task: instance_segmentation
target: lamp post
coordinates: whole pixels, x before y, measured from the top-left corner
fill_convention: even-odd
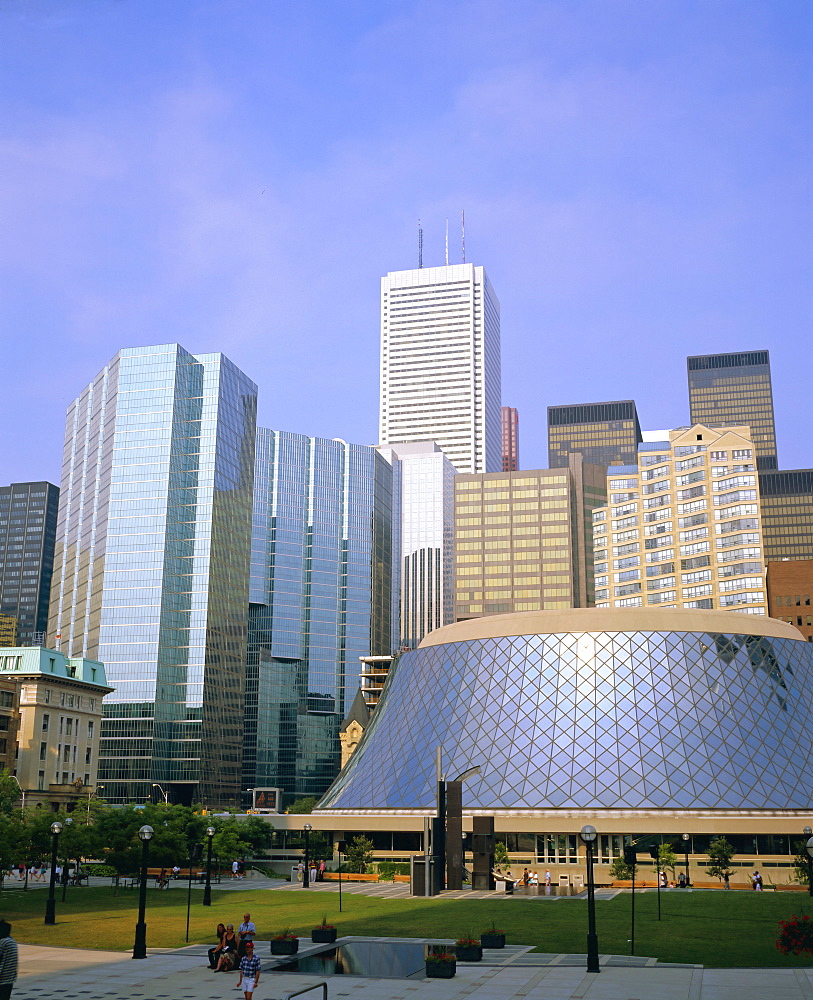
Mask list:
[[[65,846],[65,856],[63,861],[62,882],[62,894],[61,901],[65,903],[69,873],[69,859],[67,856],[68,845]],[[71,827],[73,823],[72,817],[68,816],[65,820],[65,827]]]
[[[92,797],[97,794],[99,790],[103,790],[105,786],[97,785],[93,790],[88,793],[87,810],[87,814],[86,825],[89,825],[90,809],[90,802]]]
[[[684,843],[685,864],[686,872],[686,886],[687,888],[691,886],[689,871],[689,849],[690,835],[687,833],[682,834],[682,839]]]
[[[145,913],[146,901],[147,867],[149,847],[149,842],[155,832],[150,825],[144,825],[138,830],[138,835],[142,842],[142,852],[139,891],[139,906],[138,921],[136,925],[133,955],[133,959],[146,959],[146,930]]]
[[[206,830],[206,835],[208,839],[207,859],[206,870],[206,875],[202,905],[207,906],[211,906],[211,872],[212,846],[213,838],[216,832],[215,828],[210,826]]]
[[[24,812],[25,806],[25,795],[26,793],[16,775],[13,774],[9,776],[16,782],[21,793],[21,813]]]
[[[162,786],[158,783],[153,782],[152,785],[153,788],[158,788],[164,799],[165,804],[168,804],[168,792],[164,790]]]
[[[62,831],[63,827],[61,823],[57,821],[51,825],[52,843],[52,854],[49,887],[49,894],[47,902],[44,923],[47,925],[54,925],[56,921],[55,918],[55,889],[58,841],[59,836]]]
[[[597,831],[592,825],[585,825],[580,832],[580,838],[586,847],[587,869],[588,915],[587,956],[587,973],[600,973],[598,945],[596,930],[593,863],[594,865],[594,844],[597,839]]]
[[[806,843],[806,850],[808,857],[809,887],[809,895],[813,896],[813,836],[810,836]],[[804,831],[805,834],[809,834],[812,832],[810,827],[806,827]]]
[[[309,878],[309,838],[312,827],[311,825],[306,823],[303,828],[305,836],[304,867],[302,888],[309,888],[310,883]]]

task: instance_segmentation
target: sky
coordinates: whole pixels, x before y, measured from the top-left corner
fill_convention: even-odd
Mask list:
[[[0,0],[0,358],[2,362],[0,481],[59,480],[65,407],[121,347],[177,342],[194,353],[222,351],[260,386],[259,419],[263,426],[369,444],[377,442],[380,276],[417,265],[417,219],[424,223],[424,264],[443,264],[445,222],[450,221],[450,262],[459,260],[459,218],[466,211],[466,260],[484,265],[501,302],[503,403],[519,408],[521,467],[545,467],[547,405],[634,398],[643,428],[666,428],[687,423],[686,355],[767,348],[771,353],[780,468],[811,467],[811,336],[813,267],[813,3],[798,0],[96,0]]]

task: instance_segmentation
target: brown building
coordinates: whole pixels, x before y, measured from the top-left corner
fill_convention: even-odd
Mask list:
[[[17,618],[12,615],[0,613],[0,647],[8,647],[16,645],[17,627]]]
[[[502,470],[508,472],[517,471],[519,467],[518,436],[518,412],[516,408],[503,406],[501,410],[502,432]]]
[[[567,468],[456,476],[455,481],[455,610],[457,620],[509,612],[591,606],[593,602],[592,571],[592,510],[606,502],[605,468],[586,464],[578,454],[570,455]]]
[[[796,626],[802,633],[807,641],[813,642],[813,608],[810,603],[813,592],[813,559],[805,560],[787,560],[767,563],[767,587],[770,616]]]
[[[579,452],[586,463],[608,466],[636,464],[637,458],[637,448],[642,438],[635,402],[630,400],[586,404],[548,406],[548,464],[551,469],[568,467],[568,455]]]
[[[5,769],[13,775],[15,768],[17,734],[19,723],[19,690],[17,684],[0,676],[0,770]]]

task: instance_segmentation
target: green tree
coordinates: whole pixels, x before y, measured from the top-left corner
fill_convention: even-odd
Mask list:
[[[330,861],[333,856],[332,845],[328,843],[328,838],[323,832],[312,832],[309,839],[309,856],[310,860],[317,861],[323,860]]]
[[[713,839],[705,852],[709,859],[709,865],[705,870],[708,875],[723,881],[727,875],[731,875],[730,863],[736,852],[733,846],[723,836]]]
[[[510,865],[510,857],[505,844],[503,840],[498,840],[495,842],[494,853],[494,861],[495,867],[500,868]]]
[[[811,859],[807,852],[806,845],[808,840],[801,840],[794,843],[794,881],[803,885],[807,885],[811,876]]]
[[[358,835],[348,844],[346,852],[347,864],[348,869],[352,872],[361,873],[366,873],[369,865],[371,864],[373,857],[373,841],[363,835]]]
[[[5,767],[0,772],[0,815],[9,815],[12,811],[15,802],[21,798],[20,788],[16,780]]]
[[[286,813],[296,815],[311,814],[318,801],[316,797],[309,796],[296,799],[286,810]]]
[[[638,866],[629,864],[624,860],[623,856],[619,856],[613,862],[609,869],[609,873],[614,880],[631,880],[637,876]]]
[[[669,844],[661,844],[658,849],[658,865],[660,870],[671,872],[671,876],[673,881],[675,880],[675,869],[678,859],[676,855]]]
[[[2,878],[2,873],[8,871],[13,865],[21,860],[20,854],[25,852],[25,834],[22,820],[18,816],[0,815],[0,878]]]

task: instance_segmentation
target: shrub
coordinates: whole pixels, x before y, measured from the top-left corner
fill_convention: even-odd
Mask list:
[[[813,954],[813,922],[807,914],[800,917],[794,915],[788,920],[780,921],[779,926],[780,930],[776,945],[777,949],[784,954],[800,955],[805,954]]]
[[[101,864],[83,864],[83,870],[88,876],[109,877],[115,877],[117,873],[116,869],[109,865]]]

